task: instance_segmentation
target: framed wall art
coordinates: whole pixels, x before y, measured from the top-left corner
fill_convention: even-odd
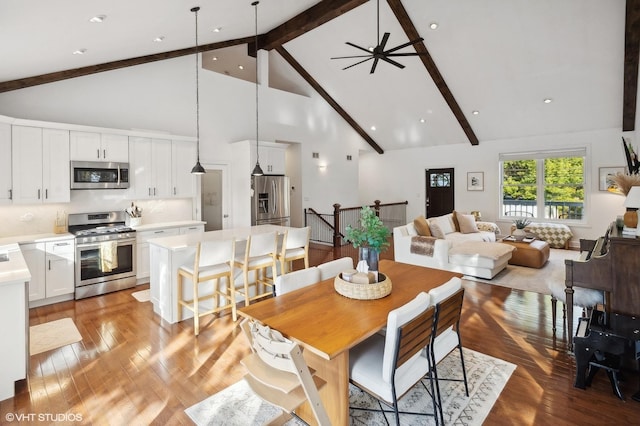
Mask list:
[[[625,167],[599,167],[599,191],[607,191],[612,184],[609,178],[619,173],[625,173]]]
[[[484,191],[484,172],[467,172],[467,191]]]

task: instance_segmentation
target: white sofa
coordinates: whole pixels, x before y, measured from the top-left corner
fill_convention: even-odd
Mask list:
[[[454,225],[441,227],[442,234],[437,237],[419,237],[414,222],[393,228],[394,246],[394,257],[396,261],[439,269],[443,269],[481,278],[490,279],[505,268],[515,247],[509,245],[496,242],[496,235],[499,231],[497,225],[489,222],[477,222],[478,232],[463,233],[455,230]],[[451,214],[438,218],[433,218],[428,220],[430,227],[434,221],[452,220]],[[414,244],[412,251],[412,240]]]

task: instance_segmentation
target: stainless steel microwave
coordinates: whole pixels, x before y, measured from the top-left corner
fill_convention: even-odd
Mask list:
[[[118,162],[101,162],[71,161],[71,189],[124,189],[129,188],[129,164]]]

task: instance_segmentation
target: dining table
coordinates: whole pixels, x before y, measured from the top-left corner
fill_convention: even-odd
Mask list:
[[[393,282],[391,292],[385,297],[369,300],[352,299],[341,295],[335,290],[333,277],[312,285],[249,305],[238,310],[239,315],[277,330],[302,347],[306,362],[326,383],[320,391],[320,395],[332,425],[349,425],[349,350],[382,329],[386,325],[389,312],[409,302],[421,292],[426,292],[445,283],[454,277],[463,277],[459,273],[397,262],[385,259],[379,262],[379,270]],[[304,405],[295,413],[310,424],[316,423],[312,411]]]

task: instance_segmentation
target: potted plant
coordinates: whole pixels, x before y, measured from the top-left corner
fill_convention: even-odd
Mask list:
[[[382,220],[378,217],[373,209],[368,206],[362,207],[359,222],[361,227],[357,228],[347,225],[345,232],[345,240],[351,242],[354,248],[359,248],[359,261],[366,260],[369,270],[374,271],[378,271],[378,265],[379,253],[387,249],[389,245],[388,239],[390,234],[389,229],[383,224]]]
[[[523,238],[526,234],[524,230],[525,227],[531,223],[530,219],[524,218],[520,218],[513,221],[514,225],[515,225],[516,229],[514,232],[514,236]]]

